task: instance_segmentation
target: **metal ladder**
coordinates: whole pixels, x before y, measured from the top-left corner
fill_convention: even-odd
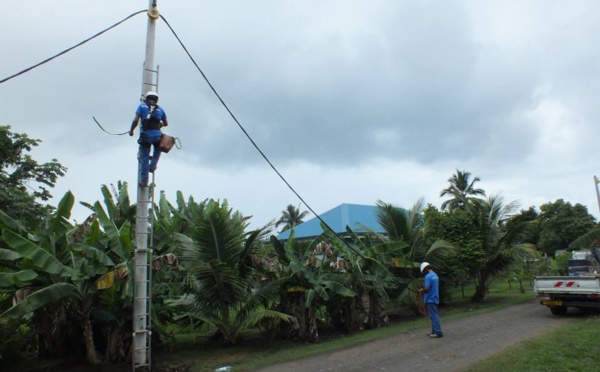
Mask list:
[[[158,64],[155,70],[147,68],[144,67],[143,71],[146,72],[150,72],[150,76],[155,76],[155,80],[151,78],[151,81],[147,81],[143,81],[143,86],[149,86],[153,87],[153,90],[158,93],[159,75],[160,67]],[[148,92],[142,91],[141,101],[145,98],[145,94]],[[144,80],[145,73],[144,72],[142,80],[143,79]]]
[[[136,248],[134,252],[133,319],[133,351],[132,365],[134,371],[139,369],[145,371],[151,371],[151,349],[152,327],[152,274],[154,213],[151,209],[154,205],[155,174],[152,172],[152,181],[148,187],[138,186],[138,209],[138,213],[136,217]],[[146,362],[136,364],[136,360],[143,360]]]

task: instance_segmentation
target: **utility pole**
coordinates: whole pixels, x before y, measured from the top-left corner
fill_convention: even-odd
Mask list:
[[[138,183],[136,225],[136,247],[134,255],[133,326],[133,347],[132,356],[133,370],[139,369],[145,371],[151,371],[151,338],[152,334],[151,323],[151,298],[152,278],[151,265],[153,252],[152,245],[147,242],[152,235],[148,233],[151,228],[149,213],[151,205],[150,191],[153,186],[140,186],[141,174],[141,165],[140,156],[138,152]],[[156,21],[160,16],[156,6],[157,0],[149,0],[146,48],[143,68],[142,91],[141,95],[142,99],[149,90],[158,90],[154,77],[157,72],[154,68],[154,53]]]
[[[597,200],[599,209],[600,211],[600,191],[598,187],[598,185],[600,182],[600,180],[594,174],[594,184],[596,192]]]

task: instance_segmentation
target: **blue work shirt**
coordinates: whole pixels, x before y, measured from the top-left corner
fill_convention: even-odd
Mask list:
[[[424,287],[428,287],[428,291],[424,293],[423,298],[425,303],[430,303],[439,304],[439,279],[436,273],[431,271],[425,276]]]
[[[136,112],[136,115],[140,116],[142,122],[148,119],[148,116],[150,112],[150,107],[147,103],[143,102],[138,105]],[[154,116],[162,121],[167,118],[165,111],[158,105],[156,105],[154,110],[155,110]],[[155,129],[153,130],[148,130],[145,132],[147,136],[151,137],[156,136],[160,136],[162,133],[160,129]]]

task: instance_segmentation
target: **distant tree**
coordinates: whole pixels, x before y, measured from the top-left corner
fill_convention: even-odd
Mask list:
[[[300,212],[300,206],[296,207],[291,204],[286,207],[286,209],[282,211],[282,216],[276,221],[275,225],[276,229],[280,225],[284,225],[281,231],[284,231],[292,228],[304,222],[303,219],[305,217],[310,213],[307,211]]]
[[[540,231],[539,241],[537,245],[540,250],[553,256],[557,250],[563,250],[568,248],[569,244],[597,227],[594,216],[589,214],[586,207],[580,204],[572,205],[562,199],[559,199],[554,202],[541,205],[538,220]]]
[[[442,190],[439,197],[451,196],[452,198],[443,202],[441,208],[443,210],[465,209],[466,204],[469,200],[477,197],[478,196],[485,196],[485,191],[482,189],[477,189],[473,186],[476,182],[480,181],[480,177],[475,177],[470,181],[471,174],[470,172],[457,170],[455,174],[450,177],[448,181],[451,185],[447,188]]]
[[[31,139],[25,134],[12,133],[9,126],[0,126],[0,209],[15,219],[25,222],[43,216],[51,207],[42,204],[37,200],[46,201],[52,197],[49,190],[54,187],[58,177],[63,176],[67,169],[60,164],[56,159],[46,163],[40,164],[31,157],[30,153],[33,147],[38,146],[41,141],[36,139]]]

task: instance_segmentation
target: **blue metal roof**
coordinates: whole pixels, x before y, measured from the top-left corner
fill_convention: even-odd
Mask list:
[[[346,232],[346,225],[356,232],[365,232],[364,226],[383,234],[383,229],[377,220],[376,213],[377,207],[369,205],[347,204],[342,204],[320,215],[321,218],[338,234]],[[323,231],[320,225],[320,220],[314,216],[314,218],[294,227],[295,235],[295,239],[304,239],[321,235]],[[288,229],[277,236],[278,240],[285,240],[289,238],[292,229]]]

